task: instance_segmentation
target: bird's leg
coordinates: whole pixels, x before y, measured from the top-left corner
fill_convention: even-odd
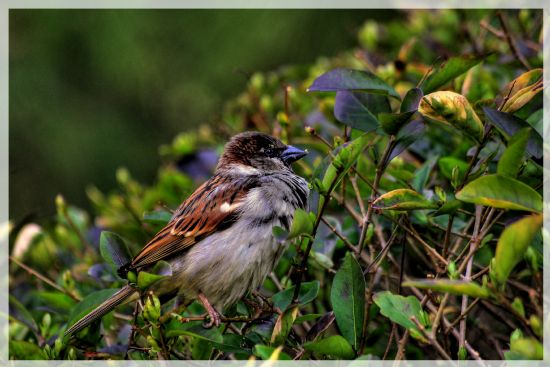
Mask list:
[[[203,327],[208,328],[210,328],[215,325],[217,327],[220,325],[221,321],[221,316],[214,308],[210,303],[204,294],[200,293],[199,292],[198,297],[198,298],[205,308],[207,312],[210,319],[211,320],[207,323],[203,323]]]

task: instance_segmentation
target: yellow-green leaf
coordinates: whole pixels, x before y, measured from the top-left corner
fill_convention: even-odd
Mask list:
[[[350,345],[345,338],[339,335],[335,335],[317,341],[304,344],[304,348],[309,351],[323,355],[333,356],[339,359],[352,359],[355,357],[355,353]]]
[[[476,283],[471,281],[443,279],[433,280],[429,279],[427,280],[421,280],[405,281],[402,285],[406,287],[414,287],[424,289],[430,289],[435,291],[460,295],[466,295],[477,298],[490,298],[490,293],[488,289],[482,287]]]
[[[506,227],[500,237],[496,249],[495,257],[491,263],[491,278],[502,284],[508,279],[509,275],[513,269],[523,258],[525,252],[542,226],[543,215],[541,214],[527,216]]]
[[[518,180],[505,176],[494,174],[480,177],[466,185],[463,189],[456,194],[456,198],[462,201],[471,203],[481,205],[504,209],[519,210],[535,212],[542,212],[543,204],[541,195],[529,186]]]
[[[483,124],[466,98],[460,94],[449,91],[439,91],[427,95],[422,98],[418,111],[422,114],[425,119],[431,122],[446,124],[461,130],[469,136],[478,141],[482,141],[484,128]]]
[[[498,100],[496,101],[499,106],[506,97],[508,98],[500,110],[504,112],[513,113],[520,109],[532,99],[537,94],[542,91],[542,85],[543,69],[540,68],[531,70],[521,75],[506,85]]]
[[[507,147],[499,160],[497,167],[497,173],[505,176],[516,177],[521,167],[524,158],[528,140],[531,132],[531,128],[524,128],[517,132],[510,140]]]
[[[384,194],[374,201],[372,205],[374,209],[391,210],[405,210],[428,209],[435,209],[439,206],[437,204],[428,200],[420,194],[410,189],[397,189]]]

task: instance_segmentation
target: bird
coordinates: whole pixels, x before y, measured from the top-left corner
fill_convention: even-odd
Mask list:
[[[286,144],[279,139],[264,133],[251,131],[238,134],[232,137],[226,145],[212,176],[192,193],[176,210],[170,220],[139,252],[132,260],[119,268],[118,273],[126,278],[129,271],[136,273],[150,269],[160,261],[166,261],[171,266],[172,274],[151,286],[154,295],[173,297],[190,302],[196,299],[202,303],[210,320],[204,327],[220,326],[221,318],[220,311],[242,299],[247,293],[258,289],[280,259],[287,246],[276,239],[272,231],[275,225],[289,231],[296,209],[307,209],[309,186],[304,178],[294,173],[291,164],[305,156],[308,152]],[[72,335],[80,331],[118,306],[138,298],[139,290],[129,281],[125,286],[66,330],[65,335]]]

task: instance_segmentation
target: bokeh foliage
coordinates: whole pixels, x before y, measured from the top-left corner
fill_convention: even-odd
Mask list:
[[[134,359],[394,359],[542,359],[542,176],[541,13],[537,11],[408,11],[405,18],[383,24],[368,20],[358,31],[358,46],[335,57],[323,57],[310,65],[290,66],[252,74],[242,94],[226,103],[221,113],[225,126],[183,132],[160,148],[162,162],[154,185],[142,184],[124,167],[116,171],[117,189],[105,193],[92,185],[86,191],[94,210],[87,212],[56,197],[57,216],[51,225],[14,226],[11,233],[10,306],[10,357],[17,359],[129,358]],[[271,133],[292,144],[308,148],[312,154],[295,166],[296,172],[309,180],[312,190],[309,211],[298,211],[289,234],[276,227],[274,234],[291,245],[262,288],[263,298],[251,295],[224,313],[227,319],[220,328],[203,329],[202,308],[197,302],[178,314],[172,313],[172,302],[161,305],[157,297],[147,291],[147,285],[170,271],[161,262],[157,274],[144,274],[133,281],[143,288],[142,307],[136,314],[131,305],[123,306],[71,339],[61,337],[65,328],[127,281],[118,277],[111,249],[127,247],[132,254],[170,219],[171,212],[211,171],[224,142],[234,133],[252,129]]]

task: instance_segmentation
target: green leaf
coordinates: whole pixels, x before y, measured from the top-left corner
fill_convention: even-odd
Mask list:
[[[26,309],[24,305],[19,302],[13,295],[9,295],[9,316],[14,319],[25,325],[37,335],[39,334],[38,330],[38,326],[31,313]]]
[[[149,288],[153,284],[173,274],[172,272],[170,264],[165,261],[158,261],[150,272],[140,271],[137,277],[137,284],[139,288],[143,290]]]
[[[259,344],[254,346],[254,354],[263,360],[269,360],[277,348],[270,346],[268,346]],[[292,360],[292,358],[287,354],[283,352],[280,352],[278,356],[278,360]]]
[[[60,311],[68,313],[76,305],[76,301],[66,294],[60,292],[54,291],[39,291],[34,293],[37,298],[41,299],[48,307],[51,307]]]
[[[47,359],[47,357],[43,350],[37,345],[31,342],[14,340],[9,340],[9,351],[10,359],[23,360],[43,360]]]
[[[361,339],[363,322],[365,317],[365,280],[360,266],[356,259],[348,252],[341,267],[335,275],[331,291],[331,302],[338,327],[347,341],[357,349],[360,345]]]
[[[436,279],[438,280],[429,279],[427,280],[416,280],[403,282],[402,286],[409,287],[414,287],[424,289],[429,289],[440,292],[458,295],[465,295],[477,298],[483,298],[485,299],[490,297],[490,293],[488,289],[482,287],[476,283],[471,281],[454,280],[446,279]]]
[[[410,189],[397,189],[383,194],[372,203],[372,207],[375,209],[386,210],[405,210],[428,209],[435,209],[439,206],[437,204],[428,200],[422,195]]]
[[[444,177],[448,179],[452,179],[452,172],[455,166],[458,168],[458,178],[461,182],[466,172],[468,167],[468,163],[458,158],[451,156],[446,156],[448,157],[443,157],[439,159],[438,164],[439,169]]]
[[[439,91],[427,95],[422,98],[418,111],[428,122],[439,123],[457,128],[478,142],[482,140],[484,132],[484,128],[483,124],[470,104],[465,97],[457,93],[449,91]]]
[[[504,209],[519,210],[535,212],[542,212],[543,206],[541,195],[529,186],[515,179],[495,174],[483,176],[469,183],[460,191],[456,194],[456,198],[464,202]]]
[[[280,344],[284,344],[284,342],[287,338],[289,333],[290,332],[298,314],[299,310],[298,305],[288,309],[278,316],[274,326],[271,338],[271,344],[279,345]]]
[[[73,309],[69,317],[67,325],[69,327],[79,320],[109,298],[116,293],[120,289],[104,289],[99,291],[93,292],[88,295],[79,303]]]
[[[413,296],[404,297],[399,295],[395,295],[388,291],[376,293],[373,299],[376,304],[380,308],[380,312],[394,322],[408,329],[413,329],[418,331],[416,325],[409,319],[414,315],[421,323],[422,319],[421,314],[422,308],[418,299]]]
[[[143,221],[146,222],[153,224],[160,225],[166,225],[170,220],[173,214],[165,210],[157,210],[155,211],[145,212],[143,215]]]
[[[452,57],[436,66],[427,78],[422,83],[420,87],[425,94],[431,93],[467,71],[474,66],[480,63],[486,56],[478,57],[480,56],[465,55],[461,56]]]
[[[317,297],[319,290],[320,285],[319,281],[314,281],[310,282],[306,282],[302,283],[300,289],[298,302],[303,305],[308,303],[312,301]],[[278,308],[282,311],[285,311],[292,302],[292,298],[294,293],[295,286],[292,286],[272,296],[273,305]]]
[[[542,344],[534,338],[519,338],[511,340],[510,347],[510,354],[505,353],[505,359],[519,359],[523,360],[527,359],[532,360],[542,360],[544,352]]]
[[[412,187],[418,192],[422,192],[428,182],[430,174],[439,158],[438,156],[433,156],[425,161],[422,166],[415,171],[414,176],[412,182]]]
[[[313,226],[315,218],[310,215],[310,213],[300,208],[295,210],[292,224],[287,239],[291,239],[299,236],[303,234],[310,234],[313,230]]]
[[[333,152],[334,157],[335,157],[326,170],[322,180],[322,184],[323,190],[328,191],[332,185],[333,189],[357,160],[359,156],[370,142],[369,134],[364,134],[354,140],[339,147]],[[325,197],[321,195],[318,205],[319,210],[324,204]]]
[[[201,321],[194,321],[187,323],[183,323],[173,318],[165,327],[165,337],[170,338],[175,337],[181,335],[187,335],[203,339],[212,342],[219,343],[223,343],[223,336],[219,328],[214,327],[209,329],[204,328]]]
[[[337,91],[341,90],[354,91],[364,91],[370,93],[388,95],[400,100],[399,94],[390,86],[377,76],[367,71],[338,68],[325,73],[318,77],[308,89],[308,91]]]
[[[377,116],[380,122],[380,127],[388,134],[393,135],[397,133],[407,122],[409,122],[412,117],[416,111],[407,111],[409,112],[397,113],[382,113]]]
[[[101,255],[106,262],[110,265],[112,269],[114,274],[117,274],[117,270],[122,266],[130,262],[132,257],[128,248],[125,242],[121,237],[116,234],[112,232],[106,231],[102,231],[100,238],[100,251]]]
[[[394,158],[400,154],[412,144],[419,140],[424,135],[425,129],[425,125],[421,119],[416,119],[406,124],[402,129],[400,129],[396,136],[395,145],[388,157],[384,165],[385,166]]]
[[[527,249],[542,226],[543,215],[539,214],[537,215],[531,215],[523,218],[506,227],[499,238],[496,249],[495,257],[491,263],[491,277],[501,284],[505,283],[514,267],[522,260]]]
[[[342,359],[349,360],[355,358],[355,353],[351,346],[346,339],[339,335],[334,335],[317,341],[305,343],[304,348],[309,351],[322,355],[326,355],[334,357],[338,359]]]
[[[531,128],[525,128],[520,130],[510,138],[506,149],[499,160],[497,167],[497,173],[504,176],[508,176],[513,178],[517,176],[522,164],[524,160],[525,152],[529,136],[531,132]]]

